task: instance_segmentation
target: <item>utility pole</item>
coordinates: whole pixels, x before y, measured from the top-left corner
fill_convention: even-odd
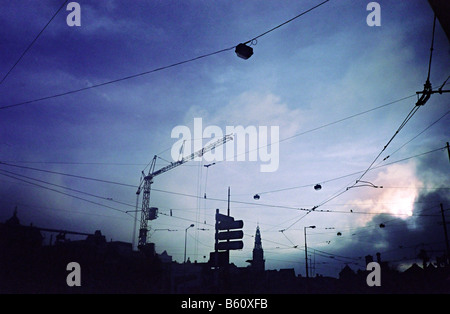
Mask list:
[[[187,233],[188,229],[194,227],[194,224],[191,224],[190,226],[185,229],[185,240],[184,255],[184,263],[186,263],[186,257],[187,241]]]
[[[306,226],[304,229],[305,246],[305,268],[306,278],[309,278],[308,261],[307,252],[306,232]]]
[[[229,279],[230,265],[229,260],[228,262],[225,266],[224,273],[224,279],[223,281],[224,287],[227,291],[229,289],[230,283]],[[230,185],[228,188],[227,208],[227,216],[230,217]],[[228,256],[228,261],[229,259],[229,249],[227,252]],[[227,243],[231,242],[230,241],[228,238]],[[228,228],[227,232],[231,231]]]
[[[230,216],[230,187],[228,187],[228,197],[227,204],[228,202],[227,209],[227,216]]]
[[[444,212],[443,205],[444,204],[440,203],[441,212],[442,216],[444,231],[446,244],[447,258],[447,264],[450,260],[450,250],[448,236],[446,225],[445,217]]]
[[[306,229],[309,228],[313,229],[317,227],[315,226],[305,226],[304,229],[304,233],[305,251],[305,262],[306,278],[310,278],[309,277],[308,260],[307,249],[306,232]]]
[[[446,145],[448,153],[449,161],[450,163],[450,151],[449,142],[447,142]]]

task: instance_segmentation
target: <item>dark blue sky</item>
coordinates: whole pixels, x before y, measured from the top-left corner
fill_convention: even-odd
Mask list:
[[[414,105],[427,77],[433,19],[433,12],[427,1],[378,1],[381,8],[381,27],[369,27],[366,23],[368,1],[333,0],[258,39],[251,59],[242,60],[231,50],[135,78],[71,94],[0,110],[0,161],[11,165],[0,164],[0,217],[2,221],[10,217],[17,204],[22,223],[91,233],[98,228],[110,239],[132,241],[133,216],[122,212],[134,209],[136,188],[33,170],[29,168],[87,177],[135,186],[139,183],[140,174],[155,154],[159,154],[157,169],[171,161],[172,131],[178,125],[194,130],[194,118],[202,118],[203,127],[216,126],[225,132],[226,126],[279,126],[279,167],[274,172],[260,172],[262,161],[222,161],[206,170],[205,161],[188,163],[155,178],[154,190],[150,203],[160,209],[160,217],[151,223],[152,239],[159,254],[164,250],[181,262],[184,251],[184,229],[194,222],[196,227],[189,231],[188,257],[201,261],[213,250],[214,209],[226,210],[227,187],[231,187],[231,214],[245,222],[244,250],[232,252],[232,261],[242,267],[250,256],[256,227],[259,223],[268,268],[295,268],[298,274],[304,272],[303,227],[315,224],[318,228],[307,230],[311,255],[316,248],[316,273],[335,275],[346,262],[352,262],[355,269],[363,265],[360,257],[380,251],[393,261],[406,261],[415,256],[414,249],[399,251],[398,247],[422,247],[435,250],[444,249],[443,236],[437,224],[440,220],[439,203],[449,208],[449,168],[447,152],[442,148],[449,139],[448,94],[435,94],[413,117],[390,144],[363,179],[384,189],[364,187],[353,188],[300,219],[306,213],[298,208],[311,209],[353,184],[388,142]],[[0,86],[0,108],[84,88],[163,67],[235,46],[253,38],[320,3],[316,1],[117,1],[78,1],[81,8],[81,27],[69,27],[66,23],[67,11],[62,9]],[[0,78],[4,76],[61,5],[62,1],[9,1],[2,4],[0,15]],[[437,23],[430,81],[435,90],[450,75],[449,42],[441,27]],[[390,221],[383,230],[378,228],[379,221]],[[322,183],[322,190],[314,191],[313,185]],[[254,193],[261,193],[260,201],[253,200]]]

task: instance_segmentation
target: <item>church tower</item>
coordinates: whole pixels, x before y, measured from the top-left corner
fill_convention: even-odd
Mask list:
[[[253,252],[253,257],[251,261],[251,266],[254,271],[259,272],[263,272],[265,269],[265,261],[263,257],[264,254],[262,246],[261,237],[259,226],[258,225],[256,229],[255,242]]]

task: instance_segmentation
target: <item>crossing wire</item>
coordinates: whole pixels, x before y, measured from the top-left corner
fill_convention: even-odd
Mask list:
[[[202,55],[189,59],[153,69],[151,70],[135,74],[112,80],[82,88],[72,90],[65,92],[22,102],[9,105],[1,106],[0,110],[5,109],[21,106],[33,103],[60,97],[65,96],[100,87],[128,80],[150,74],[168,69],[215,55],[228,51],[235,49],[237,45],[230,47],[226,48],[210,53]],[[253,38],[249,41],[247,43],[257,39],[283,26],[321,6],[331,0],[326,0],[321,3],[301,13],[287,21],[282,23],[275,27]]]
[[[0,82],[0,86],[2,84],[12,71],[17,65],[28,51],[33,45],[44,31],[47,27],[61,10],[65,5],[68,1],[69,0],[65,0],[63,4],[60,7],[54,14],[51,18],[43,28],[37,35],[33,40],[27,47],[10,69],[5,75]]]

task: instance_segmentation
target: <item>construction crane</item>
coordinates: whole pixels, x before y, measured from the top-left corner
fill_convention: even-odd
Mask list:
[[[158,156],[153,157],[147,176],[143,171],[138,189],[136,193],[137,197],[136,202],[136,212],[135,225],[133,233],[133,248],[136,231],[135,228],[136,228],[137,216],[139,204],[139,196],[142,189],[143,191],[140,225],[138,240],[138,249],[144,249],[147,243],[148,225],[148,221],[156,219],[158,215],[158,209],[155,207],[150,207],[150,196],[151,186],[153,182],[153,178],[157,176],[181,165],[198,157],[202,157],[206,153],[223,144],[233,139],[232,135],[225,135],[220,139],[207,145],[200,150],[187,156],[160,169],[155,171],[156,160]]]

